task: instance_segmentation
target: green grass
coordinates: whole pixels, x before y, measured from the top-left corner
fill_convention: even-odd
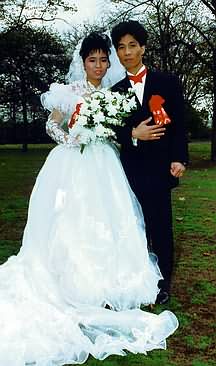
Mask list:
[[[209,362],[207,362],[197,359],[195,359],[192,363],[192,365],[190,366],[215,366],[215,361],[213,360]]]
[[[173,277],[172,296],[170,303],[166,306],[156,306],[153,311],[159,313],[166,308],[175,312],[179,320],[180,327],[168,340],[168,349],[164,351],[155,350],[146,356],[130,354],[126,357],[112,356],[102,362],[90,357],[85,366],[206,366],[212,366],[216,364],[216,326],[215,322],[216,304],[216,266],[215,262],[216,246],[216,164],[209,161],[210,143],[190,143],[190,150],[191,164],[181,181],[181,185],[173,193],[173,216],[175,239],[175,269]],[[9,256],[18,253],[27,216],[29,196],[38,173],[52,145],[32,145],[27,154],[20,152],[20,146],[2,145],[0,149],[0,263],[4,262]]]

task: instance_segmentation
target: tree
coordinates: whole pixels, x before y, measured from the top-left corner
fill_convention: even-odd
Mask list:
[[[0,20],[2,21],[4,28],[13,27],[17,29],[21,29],[22,27],[35,21],[41,23],[48,22],[52,22],[56,19],[58,19],[58,14],[61,9],[69,13],[73,13],[77,10],[75,5],[69,1],[65,0],[42,0],[38,1],[32,0],[0,0]]]
[[[65,63],[67,58],[65,54],[65,49],[60,39],[57,39],[53,34],[49,35],[45,30],[33,28],[33,22],[37,28],[42,25],[50,23],[57,19],[60,11],[63,10],[71,14],[76,11],[75,5],[68,0],[0,0],[0,23],[1,27],[0,42],[3,51],[0,58],[1,63],[0,72],[0,85],[1,83],[0,101],[4,107],[4,115],[6,111],[13,123],[20,121],[20,115],[22,111],[22,121],[24,122],[23,145],[23,151],[27,149],[28,123],[35,114],[29,115],[31,110],[35,110],[37,104],[39,104],[37,95],[51,82],[60,75],[62,71],[65,73]]]
[[[188,131],[188,135],[189,139],[209,139],[210,135],[210,129],[208,125],[208,112],[205,110],[198,111],[189,104],[186,103],[185,109],[186,109],[185,117],[187,126],[189,126]]]
[[[59,37],[53,34],[48,33],[43,29],[36,29],[28,26],[24,26],[21,32],[14,29],[8,29],[0,34],[0,47],[2,51],[0,61],[0,81],[2,88],[2,92],[0,95],[0,103],[7,107],[14,122],[22,116],[22,121],[24,125],[23,142],[23,151],[27,151],[28,135],[28,126],[32,111],[39,108],[40,101],[39,94],[47,89],[47,86],[54,81],[62,81],[63,76],[68,68],[70,60],[66,57],[66,51]]]
[[[205,0],[201,0],[204,5],[209,9],[212,14],[213,18],[213,23],[212,30],[210,35],[210,39],[209,39],[212,51],[212,63],[213,83],[213,110],[212,129],[212,136],[211,155],[211,159],[212,161],[216,161],[216,28],[215,24],[216,18],[216,0],[209,0],[211,1]]]

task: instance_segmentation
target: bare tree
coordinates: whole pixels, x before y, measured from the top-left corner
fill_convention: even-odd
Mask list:
[[[71,14],[77,10],[75,5],[70,3],[72,1],[62,0],[42,0],[38,1],[34,0],[0,0],[0,19],[3,26],[8,26],[11,28],[12,24],[15,29],[20,28],[28,23],[36,21],[41,23],[48,22],[52,22],[58,19],[64,20],[58,17],[59,10],[63,10]]]

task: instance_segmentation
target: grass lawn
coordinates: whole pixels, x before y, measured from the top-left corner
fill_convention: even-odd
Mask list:
[[[91,366],[216,366],[216,323],[215,319],[216,309],[216,263],[215,259],[216,245],[216,164],[209,162],[210,148],[210,143],[190,143],[190,149],[191,165],[181,182],[180,187],[173,192],[173,214],[176,248],[175,272],[173,278],[172,298],[169,304],[165,306],[156,306],[153,311],[160,312],[164,309],[170,309],[179,317],[180,326],[176,333],[168,339],[168,351],[152,351],[146,356],[130,354],[126,357],[118,357],[112,356],[102,362],[90,358],[85,365]],[[30,145],[29,153],[21,153],[20,146],[4,145],[0,147],[0,263],[4,262],[9,256],[18,252],[21,243],[22,233],[26,220],[29,196],[36,177],[52,145]]]

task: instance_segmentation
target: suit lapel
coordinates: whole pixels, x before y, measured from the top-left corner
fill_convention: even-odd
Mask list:
[[[124,80],[125,91],[126,91],[130,88],[132,87],[129,79],[127,75]],[[142,108],[142,106],[135,92],[135,97],[137,104],[138,109]]]
[[[146,111],[146,107],[148,110],[148,102],[151,97],[152,94],[155,94],[153,93],[152,74],[149,70],[146,76],[146,80],[143,94],[142,105],[137,97],[138,96],[135,96],[137,103],[138,108],[144,108]],[[128,89],[131,88],[131,84],[127,75],[121,82],[119,86],[119,91],[121,90],[125,92],[127,92]]]
[[[146,108],[150,108],[148,106],[148,102],[153,93],[152,82],[152,75],[150,71],[148,71],[146,77],[145,85],[144,90],[142,103],[142,107]]]
[[[118,83],[118,90],[120,91],[127,92],[127,91],[131,86],[130,82],[127,76],[123,79],[123,80]]]

